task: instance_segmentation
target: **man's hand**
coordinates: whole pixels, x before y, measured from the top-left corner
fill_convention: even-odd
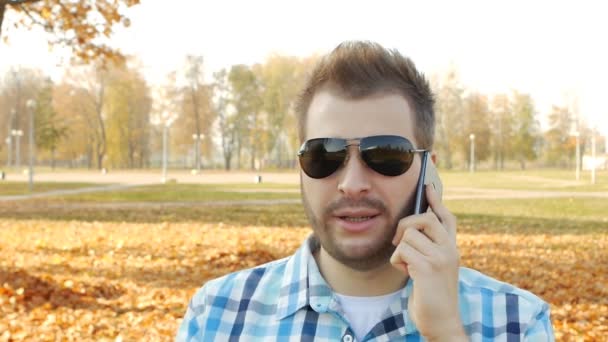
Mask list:
[[[400,220],[393,242],[397,247],[390,260],[393,266],[407,273],[413,280],[413,292],[409,298],[408,307],[409,315],[422,335],[429,341],[443,341],[466,340],[458,305],[458,290],[459,256],[456,241],[456,219],[441,202],[439,197],[432,187],[427,186],[426,192],[428,201],[432,211],[422,214],[409,216]]]

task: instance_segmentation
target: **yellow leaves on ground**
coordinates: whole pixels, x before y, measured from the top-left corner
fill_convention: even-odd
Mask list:
[[[199,287],[211,278],[289,255],[298,248],[309,233],[309,228],[285,228],[213,225],[194,223],[163,223],[155,224],[36,220],[5,220],[0,222],[0,341],[19,340],[53,341],[58,340],[161,340],[172,341],[185,310],[188,300]],[[551,304],[553,321],[558,341],[596,341],[608,339],[608,234],[553,235],[533,234],[479,234],[467,233],[459,236],[462,264],[534,292]]]
[[[468,234],[459,236],[459,244],[462,255],[462,264],[482,271],[501,280],[517,285],[534,293],[550,303],[552,319],[558,341],[599,341],[608,339],[608,234],[547,235],[541,234],[494,234],[490,235],[476,234]]]

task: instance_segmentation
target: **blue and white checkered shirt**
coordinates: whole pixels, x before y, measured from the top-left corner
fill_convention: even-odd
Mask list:
[[[337,298],[320,273],[312,253],[318,244],[314,238],[308,238],[293,256],[272,262],[250,269],[230,274],[208,282],[196,293],[190,302],[176,339],[181,341],[355,341],[355,336],[347,321]],[[531,293],[498,281],[471,269],[461,268],[459,276],[459,298],[461,317],[466,332],[472,341],[554,341],[548,304]],[[384,312],[383,317],[365,336],[364,341],[425,341],[408,315],[408,298],[412,290],[411,278],[402,292],[401,298],[395,302]]]

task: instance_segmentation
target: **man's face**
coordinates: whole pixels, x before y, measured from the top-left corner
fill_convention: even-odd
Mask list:
[[[358,152],[358,146],[348,146],[348,159],[344,166],[328,177],[314,180],[301,171],[301,184],[304,204],[307,215],[323,249],[332,257],[345,265],[358,270],[369,270],[387,263],[394,250],[392,243],[398,221],[410,213],[420,169],[420,156],[415,156],[413,165],[407,172],[399,176],[385,176],[370,169],[362,160]],[[314,96],[309,109],[306,125],[307,139],[331,137],[349,139],[377,135],[396,135],[406,137],[418,148],[418,144],[414,137],[414,116],[407,101],[401,95],[391,94],[377,95],[357,100],[346,99],[329,90],[321,90]]]

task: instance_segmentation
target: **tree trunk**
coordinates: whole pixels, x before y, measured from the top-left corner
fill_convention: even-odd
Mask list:
[[[501,171],[504,170],[504,155],[502,151],[501,150],[500,157],[500,169]]]
[[[225,153],[224,156],[225,166],[225,170],[228,171],[230,170],[231,154],[229,153]]]
[[[104,154],[99,152],[97,154],[97,166],[98,170],[102,170],[103,168],[103,160]]]
[[[237,138],[237,158],[236,169],[240,169],[241,167],[241,139],[239,138]]]
[[[3,0],[0,0],[0,37],[2,33],[2,25],[6,8],[7,4],[6,0],[2,1]]]
[[[195,140],[196,141],[195,156],[195,169],[200,171],[201,167],[200,153],[199,149],[200,145],[200,141],[199,138],[201,133],[200,126],[200,119],[199,106],[195,87],[191,87],[191,94],[195,124],[195,132],[197,136]]]
[[[51,150],[51,166],[52,170],[55,170],[55,155],[56,149],[54,146]]]
[[[93,155],[92,150],[89,146],[89,149],[87,151],[87,167],[88,169],[92,169],[92,165]]]

